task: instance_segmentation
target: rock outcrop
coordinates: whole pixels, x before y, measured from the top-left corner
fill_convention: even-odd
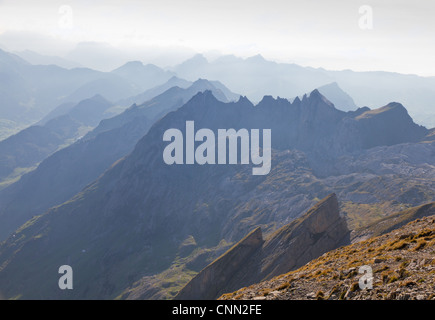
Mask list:
[[[373,110],[367,111],[355,118],[362,142],[362,146],[365,150],[373,147],[385,145],[393,145],[405,142],[417,142],[424,138],[428,133],[427,129],[414,123],[412,119],[403,105],[396,102],[392,102],[383,107]]]
[[[233,275],[242,267],[245,261],[263,244],[263,240],[261,228],[258,227],[250,233],[224,254],[205,268],[196,276],[180,291],[176,297],[176,299],[196,299],[198,296],[201,299],[214,299],[221,290],[222,284],[230,280]]]
[[[335,194],[331,194],[319,202],[300,218],[281,228],[263,242],[261,238],[261,230],[257,228],[218,259],[204,269],[185,286],[177,295],[175,299],[214,299],[223,293],[233,291],[260,281],[266,280],[299,267],[327,252],[336,248],[340,245],[348,243],[349,239],[349,233],[344,218],[340,217],[338,207],[338,202]]]
[[[434,300],[435,270],[434,250],[435,246],[435,215],[420,218],[388,233],[331,251],[312,261],[301,268],[280,276],[222,296],[221,299],[288,300]]]

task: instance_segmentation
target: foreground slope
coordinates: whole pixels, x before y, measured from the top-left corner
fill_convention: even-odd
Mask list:
[[[281,228],[275,232],[265,240],[262,239],[261,229],[257,228],[218,259],[204,269],[196,276],[177,294],[176,299],[215,299],[223,293],[264,280],[269,279],[285,272],[299,267],[326,252],[335,249],[340,245],[349,243],[349,233],[344,218],[340,217],[338,209],[338,202],[335,194],[331,194],[318,203],[302,216]]]
[[[371,299],[426,300],[435,299],[434,287],[435,283],[435,215],[415,220],[386,234],[331,251],[314,260],[297,270],[278,276],[271,280],[256,284],[222,296],[221,299],[346,299]],[[364,288],[365,281],[360,288],[359,281],[366,271],[359,272],[361,266],[371,267],[372,273],[372,289]]]

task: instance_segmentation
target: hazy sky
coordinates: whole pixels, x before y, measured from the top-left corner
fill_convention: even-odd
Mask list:
[[[65,55],[81,42],[97,42],[132,56],[141,54],[153,47],[181,52],[188,57],[193,51],[211,54],[233,54],[244,57],[261,54],[268,59],[330,69],[382,70],[431,76],[435,76],[435,36],[435,0],[373,0],[369,1],[349,0],[306,0],[302,1],[274,0],[261,1],[255,0],[148,0],[143,1],[135,0],[60,1],[50,0],[0,0],[0,47],[14,52],[28,49],[47,54]],[[367,6],[372,10],[372,21]]]

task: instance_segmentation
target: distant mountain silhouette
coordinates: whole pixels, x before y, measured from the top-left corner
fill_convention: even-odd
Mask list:
[[[68,69],[75,68],[83,67],[78,63],[56,56],[51,56],[43,55],[33,51],[29,50],[19,51],[14,53],[28,62],[34,65],[56,65],[60,67]]]
[[[130,106],[133,104],[142,104],[151,99],[171,88],[176,86],[184,89],[190,86],[192,82],[173,76],[168,81],[163,84],[156,86],[141,93],[137,95],[124,99],[120,100],[118,103],[122,105]]]
[[[68,69],[53,65],[33,65],[16,55],[0,50],[0,119],[14,122],[19,126],[32,124],[40,120],[58,106],[64,103],[72,103],[76,104],[83,100],[99,94],[114,102],[136,95],[148,89],[164,83],[175,74],[161,69],[156,66],[150,65],[145,66],[140,63],[131,62],[111,72],[102,72],[84,68],[76,68]],[[4,129],[0,126],[0,132]]]
[[[129,79],[131,81],[137,86],[139,90],[143,91],[164,83],[176,74],[169,71],[165,71],[157,66],[150,64],[145,65],[139,61],[131,61],[112,71],[111,73],[121,76],[125,79]]]
[[[318,88],[319,92],[332,102],[337,109],[344,111],[352,111],[358,108],[355,104],[352,98],[347,93],[342,90],[336,82],[335,82],[322,86]]]
[[[210,89],[226,101],[225,95],[206,80],[199,80],[186,89],[175,87],[170,89],[142,105],[134,105],[121,114],[112,118],[104,120],[92,131],[79,141],[55,153],[41,163],[35,171],[23,176],[21,180],[4,190],[0,191],[0,217],[3,221],[0,227],[0,239],[5,237],[22,223],[36,214],[40,214],[51,206],[59,204],[67,200],[100,175],[114,162],[129,153],[137,142],[148,130],[152,124],[168,113],[177,109],[197,93]],[[58,117],[48,122],[39,130],[59,130],[66,131],[70,126],[69,121],[77,126],[94,125],[101,117],[110,105],[100,95],[82,102],[70,110],[66,115]],[[31,161],[22,156],[9,166],[9,171],[18,165],[25,166],[35,165],[54,151],[64,140],[58,139],[56,144],[38,157],[34,156]],[[22,139],[14,144],[21,152],[36,153],[32,149],[28,149]],[[49,144],[39,137],[33,134],[32,139],[41,143]],[[10,152],[5,154],[6,159],[10,159]],[[28,161],[23,164],[19,161]]]
[[[190,99],[194,94],[207,90],[211,90],[216,97],[221,101],[226,102],[238,95],[233,93],[221,84],[217,82],[213,82],[203,79],[198,79],[185,89],[177,86],[171,87],[163,93],[144,103],[139,105],[135,104],[130,107],[122,113],[112,118],[103,120],[96,129],[89,133],[90,136],[95,136],[97,133],[119,127],[138,117],[144,116],[152,122],[163,116],[167,113],[175,110],[180,107]],[[157,88],[156,91],[159,92],[161,88]]]
[[[421,77],[414,75],[406,75],[389,72],[356,72],[348,70],[338,71],[331,71],[320,68],[303,67],[295,64],[287,63],[276,63],[265,59],[260,55],[244,59],[231,56],[224,56],[209,62],[203,55],[196,55],[171,69],[180,77],[190,80],[201,78],[214,79],[222,82],[232,90],[246,96],[253,101],[260,101],[265,94],[289,99],[301,94],[335,82],[353,99],[356,105],[374,108],[380,105],[384,105],[392,101],[399,101],[407,106],[409,112],[416,122],[431,128],[435,126],[435,119],[432,105],[435,98],[435,77]]]
[[[100,120],[104,118],[107,110],[113,105],[98,94],[97,96],[84,100],[72,107],[66,108],[67,105],[61,105],[65,109],[65,113],[47,121],[45,124],[31,126],[8,138],[0,142],[0,180],[11,174],[14,170],[26,168],[35,166],[41,161],[54,152],[61,146],[67,144],[70,139],[74,140],[85,133],[98,124]]]

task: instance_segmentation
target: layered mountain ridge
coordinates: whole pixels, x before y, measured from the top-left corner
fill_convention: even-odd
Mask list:
[[[204,80],[199,80],[186,89],[175,87],[170,89],[141,105],[134,105],[115,117],[100,122],[98,126],[77,142],[45,159],[35,171],[23,176],[21,180],[0,192],[0,216],[4,220],[0,227],[0,239],[5,238],[23,223],[35,215],[39,215],[52,206],[60,204],[74,195],[104,172],[110,165],[130,152],[136,143],[148,130],[155,121],[169,112],[177,109],[198,92],[213,88],[213,92],[226,102],[227,98],[220,89],[214,88],[212,84]],[[88,99],[71,109],[67,115],[60,116],[47,122],[42,128],[52,128],[55,124],[59,124],[64,118],[71,119],[71,115],[81,115],[84,109],[98,108],[101,104],[95,105],[95,100],[100,101],[102,97],[93,99]],[[74,117],[78,119],[74,123],[81,121],[81,117]],[[66,130],[67,126],[62,126],[61,130]],[[0,147],[5,143],[0,142]]]
[[[377,148],[368,148],[364,141],[374,141],[374,146],[391,151],[394,159],[396,143],[434,150],[434,143],[420,143],[429,132],[416,124],[403,112],[385,122],[392,128],[375,141],[371,137],[380,133],[366,128],[375,125],[384,112],[361,118],[368,110],[361,113],[339,111],[316,90],[292,103],[287,100],[266,97],[255,107],[245,96],[235,102],[225,103],[216,99],[210,91],[198,93],[181,107],[170,112],[152,125],[147,134],[140,139],[130,154],[115,163],[97,179],[68,201],[30,220],[14,232],[0,247],[0,283],[4,296],[11,297],[19,295],[25,298],[116,298],[135,288],[137,298],[172,298],[197,273],[256,227],[260,226],[263,232],[267,236],[300,216],[320,199],[337,190],[339,199],[380,185],[379,180],[398,177],[368,172],[352,176],[352,172],[336,176],[324,171],[320,174],[319,163],[345,161],[349,157],[370,152]],[[208,128],[214,131],[221,128],[272,129],[272,170],[267,176],[252,176],[251,171],[252,165],[166,165],[161,157],[166,144],[161,138],[167,129],[175,128],[185,133],[186,121],[195,121],[195,128]],[[71,292],[62,292],[57,287],[57,267],[66,263],[72,265],[76,275],[75,289]],[[386,139],[395,129],[399,133],[404,123],[411,134],[395,141]],[[378,194],[385,202],[402,195],[403,190],[388,194]],[[401,168],[414,166],[413,160],[405,159]],[[429,189],[424,196],[432,199],[435,195]],[[398,178],[398,190],[405,185]],[[428,158],[428,168],[434,165]],[[25,261],[35,261],[30,267]]]
[[[0,181],[6,178],[15,171],[24,169],[35,166],[41,161],[61,147],[87,133],[93,127],[97,125],[99,121],[110,114],[108,111],[112,104],[100,95],[95,96],[68,107],[64,114],[59,115],[47,120],[46,122],[31,126],[8,138],[0,142]]]

